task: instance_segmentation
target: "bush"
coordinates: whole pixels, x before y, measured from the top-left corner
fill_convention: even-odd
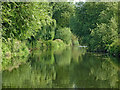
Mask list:
[[[2,66],[3,70],[8,69],[10,69],[8,67],[12,66],[12,67],[17,64],[20,63],[24,62],[28,59],[24,59],[27,58],[27,57],[29,53],[29,51],[25,43],[26,42],[22,42],[15,39],[11,40],[12,39],[8,39],[7,41],[2,43],[2,64],[3,68]]]
[[[109,52],[115,56],[120,56],[120,43],[119,39],[117,39],[110,45],[109,50]]]
[[[56,39],[55,41],[54,39],[52,46],[55,50],[62,49],[65,47],[65,43],[60,39]]]
[[[71,44],[71,38],[72,32],[71,34],[70,28],[61,28],[57,30],[56,29],[55,39],[59,39],[63,40],[63,42],[69,45]]]
[[[56,24],[56,20],[52,20],[51,22],[50,20],[50,24],[46,25],[41,28],[41,30],[38,30],[40,31],[36,34],[35,39],[48,40],[53,40],[55,33]]]
[[[2,68],[4,71],[4,68],[8,66],[8,65],[11,61],[11,52],[9,47],[8,49],[8,45],[6,43],[2,43]]]

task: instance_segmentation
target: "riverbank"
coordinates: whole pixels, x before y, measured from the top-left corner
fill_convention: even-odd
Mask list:
[[[10,39],[10,37],[7,41],[3,42],[2,43],[2,70],[4,70],[17,67],[18,66],[22,63],[25,63],[27,60],[27,58],[29,54],[29,50],[27,46],[26,47],[26,43],[15,39]]]
[[[17,68],[21,65],[23,64],[21,63],[26,63],[29,57],[29,54],[36,49],[37,50],[47,50],[51,49],[55,51],[59,50],[63,50],[63,49],[67,47],[65,46],[70,46],[74,44],[68,44],[70,45],[65,44],[61,39],[58,39],[46,41],[37,41],[29,43],[28,41],[21,41],[14,39],[13,40],[9,39],[8,40],[6,43],[2,43],[2,62],[3,60],[2,65],[2,70],[7,70],[11,71],[15,68]],[[87,50],[89,48],[85,46],[84,48],[86,48],[87,51],[92,52],[102,53],[106,53],[107,52],[91,51]],[[80,48],[80,47],[82,48],[83,46],[79,46],[79,44],[75,45]],[[108,53],[108,54],[113,56],[112,54]]]
[[[10,39],[9,37],[9,39],[3,42],[2,45],[2,70],[8,70],[10,71],[14,69],[15,68],[19,67],[22,63],[26,63],[26,62],[28,59],[29,55],[32,51],[36,49],[39,50],[47,50],[51,49],[56,50],[61,50],[65,48],[66,46],[70,46],[74,44],[70,43],[72,44],[66,44],[60,39],[50,40],[46,41],[42,40],[41,41],[39,40],[32,42],[27,41],[29,40],[23,41],[18,40],[14,39]]]

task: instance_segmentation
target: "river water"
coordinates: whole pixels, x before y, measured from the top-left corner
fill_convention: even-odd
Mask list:
[[[24,64],[23,64],[16,69],[14,69],[11,71],[3,71],[2,74],[2,87],[5,88],[51,88],[120,88],[119,86],[120,82],[119,79],[120,72],[120,63],[119,63],[117,58],[111,57],[109,55],[102,53],[94,53],[86,52],[86,49],[81,47],[65,47],[67,48],[56,50],[52,49],[44,50],[33,50],[29,56],[29,57],[28,61]]]

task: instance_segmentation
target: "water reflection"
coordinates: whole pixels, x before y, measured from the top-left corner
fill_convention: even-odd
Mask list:
[[[68,47],[57,51],[52,49],[46,50],[35,50],[32,52],[28,61],[26,64],[22,65],[17,69],[14,69],[14,70],[10,72],[6,71],[3,72],[3,87],[11,87],[16,88],[14,87],[21,88],[66,88],[118,88],[118,84],[120,84],[119,79],[118,73],[120,69],[117,63],[112,61],[118,60],[115,58],[113,58],[103,54],[91,53],[85,52],[87,51],[83,48],[77,47]]]

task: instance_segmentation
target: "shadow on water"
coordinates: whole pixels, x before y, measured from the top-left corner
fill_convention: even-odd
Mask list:
[[[29,59],[27,63],[22,65],[18,68],[11,71],[12,72],[6,71],[4,71],[2,76],[3,81],[2,84],[3,88],[8,87],[9,87],[16,88],[14,87],[21,88],[118,88],[118,84],[120,84],[119,79],[120,79],[118,75],[119,75],[120,68],[118,63],[117,62],[117,58],[109,57],[108,55],[96,53],[92,53],[86,52],[87,51],[83,48],[79,47],[67,47],[65,48],[60,50],[56,50],[58,51],[52,49],[48,50],[36,50],[32,51],[32,52]]]

